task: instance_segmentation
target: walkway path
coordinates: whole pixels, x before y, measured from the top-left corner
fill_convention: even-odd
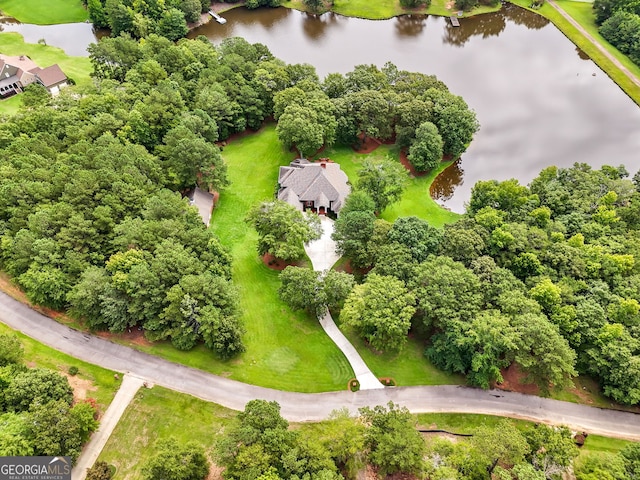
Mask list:
[[[568,21],[586,38],[604,55],[630,79],[636,86],[640,87],[640,79],[637,77],[614,56],[607,50],[585,29],[566,12],[552,0],[548,0],[548,3]]]
[[[330,313],[328,311],[320,321],[321,325],[327,334],[344,354],[350,364],[355,375],[360,384],[360,389],[363,390],[385,388],[370,370],[362,359],[357,351],[336,325]],[[336,252],[336,243],[332,240],[331,236],[334,230],[334,221],[325,216],[321,216],[323,233],[321,238],[308,244],[305,249],[316,271],[324,271],[328,270],[337,262],[340,257]]]
[[[432,412],[480,413],[507,416],[554,424],[564,424],[574,429],[608,436],[625,438],[640,441],[640,414],[603,409],[515,393],[490,390],[486,391],[457,386],[441,386],[399,387],[360,391],[355,393],[345,391],[310,394],[279,391],[245,384],[171,362],[70,328],[44,316],[5,294],[0,292],[0,321],[42,343],[82,360],[110,369],[131,374],[150,382],[237,410],[243,410],[247,401],[258,398],[280,402],[282,415],[290,421],[314,421],[324,419],[335,409],[345,407],[354,413],[359,407],[381,405],[391,401],[406,407],[414,413]]]
[[[85,480],[87,470],[94,464],[127,407],[134,397],[136,393],[143,384],[145,380],[128,374],[123,377],[121,385],[110,405],[100,421],[100,425],[97,431],[93,433],[89,441],[85,446],[72,471],[72,478],[75,480]]]

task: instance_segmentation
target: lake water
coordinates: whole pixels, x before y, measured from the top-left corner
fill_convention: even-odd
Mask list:
[[[345,73],[358,64],[372,63],[381,66],[392,60],[399,68],[437,75],[453,92],[462,96],[477,113],[481,128],[459,163],[440,176],[432,190],[450,209],[461,212],[475,182],[482,179],[501,179],[516,178],[526,184],[548,165],[570,166],[575,162],[584,162],[596,167],[603,164],[626,165],[630,173],[640,169],[640,108],[591,61],[558,30],[544,18],[514,6],[507,6],[502,12],[461,19],[459,28],[453,28],[445,18],[415,15],[380,21],[370,21],[327,14],[318,17],[289,9],[233,10],[222,14],[228,21],[226,25],[211,23],[191,32],[191,36],[205,35],[216,43],[229,36],[238,36],[267,45],[274,55],[288,62],[306,62],[314,65],[321,77],[331,72]]]
[[[356,65],[372,63],[381,66],[390,60],[400,68],[438,75],[453,92],[462,96],[477,113],[481,128],[461,160],[438,178],[431,192],[452,210],[461,212],[475,182],[479,180],[516,178],[526,184],[548,165],[570,166],[575,162],[585,162],[597,168],[603,164],[624,164],[631,173],[640,169],[640,109],[600,69],[544,18],[509,4],[502,12],[461,19],[459,28],[453,28],[445,18],[414,15],[379,21],[370,21],[329,14],[317,16],[283,8],[252,11],[237,9],[222,14],[228,21],[225,26],[212,22],[193,31],[190,36],[205,35],[215,44],[230,36],[238,36],[267,45],[274,55],[288,63],[313,63],[321,77],[331,72],[347,73]],[[89,24],[45,26],[3,24],[5,31],[20,31],[30,43],[42,38],[74,55],[86,55],[86,46],[96,39]]]

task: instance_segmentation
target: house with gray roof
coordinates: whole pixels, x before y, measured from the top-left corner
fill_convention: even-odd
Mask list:
[[[290,204],[302,211],[310,210],[319,214],[332,214],[337,215],[350,191],[347,175],[341,170],[340,165],[325,159],[312,163],[305,159],[296,159],[287,166],[280,167],[278,182],[278,189],[277,198]]]

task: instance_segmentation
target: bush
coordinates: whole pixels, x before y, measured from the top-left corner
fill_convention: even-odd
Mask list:
[[[113,473],[111,468],[106,462],[102,461],[97,461],[92,467],[87,470],[86,480],[111,480]]]
[[[68,370],[69,375],[74,376],[78,374],[79,370],[77,366],[70,366]]]
[[[349,385],[348,387],[350,391],[355,392],[359,391],[360,387],[360,384],[358,380],[357,379],[353,379],[349,381]]]

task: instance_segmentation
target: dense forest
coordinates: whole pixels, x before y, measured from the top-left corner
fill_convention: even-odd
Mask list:
[[[345,302],[340,314],[341,323],[356,330],[376,350],[401,351],[410,330],[425,342],[427,358],[443,370],[465,374],[470,384],[486,388],[502,379],[501,371],[515,362],[530,383],[536,383],[543,392],[571,384],[571,378],[579,373],[596,377],[606,395],[623,404],[640,404],[640,172],[631,181],[623,167],[594,170],[583,163],[567,169],[548,167],[526,188],[515,180],[477,182],[463,218],[439,231],[417,217],[403,217],[391,223],[376,217],[375,204],[361,187],[350,195],[335,225],[334,239],[362,280],[351,292],[331,305],[337,309]],[[284,289],[291,272],[283,275]]]
[[[0,335],[0,456],[70,456],[73,462],[79,455],[83,445],[98,426],[96,404],[90,400],[74,402],[72,389],[67,378],[56,372],[41,368],[28,368],[23,362],[23,347],[15,335]]]
[[[629,0],[595,0],[593,6],[596,22],[599,27],[599,31],[602,36],[619,50],[630,58],[635,64],[640,65],[640,6],[637,1]]]

